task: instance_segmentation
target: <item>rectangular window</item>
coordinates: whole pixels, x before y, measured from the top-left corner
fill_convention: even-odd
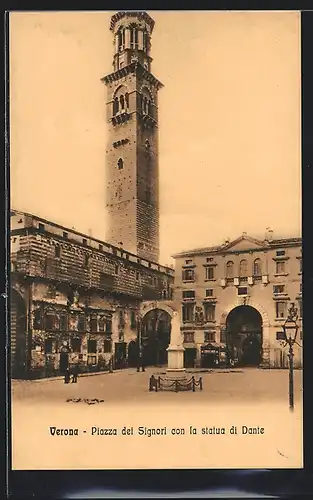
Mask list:
[[[112,349],[112,344],[110,340],[105,339],[103,344],[104,348],[103,352],[106,353],[110,353]]]
[[[281,341],[285,340],[285,335],[283,331],[279,331],[277,332],[276,333],[276,340]]]
[[[125,311],[121,310],[119,312],[119,326],[124,326],[124,312]]]
[[[183,299],[194,298],[195,298],[195,291],[193,290],[186,290],[182,292]]]
[[[276,318],[285,318],[286,314],[286,302],[278,301],[275,304]]]
[[[106,319],[106,324],[105,333],[107,334],[111,334],[112,332],[112,320],[110,319]]]
[[[90,331],[94,333],[96,333],[98,330],[98,322],[96,317],[91,317],[90,322]]]
[[[273,293],[276,294],[281,294],[285,293],[285,285],[274,285],[273,288]]]
[[[213,289],[206,289],[206,295],[204,296],[209,297],[213,297]]]
[[[136,281],[139,281],[140,279],[140,274],[137,270],[136,272]]]
[[[87,267],[89,266],[89,255],[87,254],[85,254],[84,259],[84,266]]]
[[[96,355],[88,355],[87,360],[87,364],[90,365],[96,365]]]
[[[184,332],[184,343],[194,343],[194,332]]]
[[[208,266],[206,269],[206,280],[213,280],[214,278],[214,267],[212,266]]]
[[[39,223],[38,227],[40,232],[44,232],[45,228],[44,224],[40,223]]]
[[[119,272],[119,267],[117,263],[115,266],[115,274],[117,275]]]
[[[302,273],[302,259],[303,258],[299,259],[299,272]]]
[[[283,261],[281,262],[276,262],[276,274],[284,274],[285,272],[285,262]]]
[[[82,241],[84,246],[87,246],[87,239],[83,238],[83,240]]]
[[[194,281],[194,270],[190,269],[186,269],[182,271],[182,280],[185,281]]]
[[[215,342],[215,332],[213,331],[205,331],[204,334],[204,342]]]
[[[58,245],[56,245],[55,248],[55,256],[56,258],[60,258],[61,254],[61,247]]]
[[[285,255],[285,251],[283,250],[279,250],[277,251],[276,252],[276,256],[284,256]]]
[[[64,239],[68,239],[68,233],[64,231],[63,232],[63,237]]]
[[[103,251],[103,245],[101,244],[99,244],[99,250],[102,251]]]
[[[52,339],[45,339],[44,348],[46,354],[50,354],[52,353],[52,349],[53,343]]]
[[[95,340],[88,340],[87,343],[87,347],[88,353],[96,353],[97,345],[97,341]]]
[[[206,262],[212,262],[213,260],[213,258],[206,258]]]
[[[54,330],[56,325],[56,319],[55,314],[51,313],[47,313],[45,317],[45,329],[49,331]]]
[[[136,313],[135,311],[131,311],[130,313],[130,317],[131,327],[133,329],[135,329],[137,325],[136,317]]]
[[[194,320],[194,306],[191,304],[183,304],[182,310],[183,322],[190,322]]]
[[[86,320],[84,315],[80,315],[78,318],[78,326],[77,324],[78,331],[83,332],[87,331],[86,330]]]
[[[81,351],[81,339],[79,338],[72,338],[71,341],[71,345],[72,351],[76,353],[80,353]]]
[[[66,314],[61,314],[60,317],[60,330],[63,331],[67,331],[68,329],[68,315]]]
[[[248,288],[246,287],[238,287],[237,294],[240,295],[247,295],[248,293]]]
[[[205,305],[204,303],[205,321],[214,321],[215,319],[215,305],[206,303]]]
[[[188,265],[192,264],[193,260],[192,262],[192,259],[187,259],[186,261],[185,259],[185,264]]]

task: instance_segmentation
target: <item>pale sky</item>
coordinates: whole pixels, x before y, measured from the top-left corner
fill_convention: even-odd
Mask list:
[[[300,99],[301,84],[300,55],[300,14],[296,12],[232,12],[148,11],[156,23],[152,38],[152,72],[166,86],[159,92],[159,135],[161,264],[172,264],[171,254],[183,250],[222,243],[226,237],[236,238],[244,231],[253,236],[263,238],[268,225],[274,230],[274,237],[299,236],[301,229],[301,134]],[[29,212],[85,233],[91,230],[92,236],[105,240],[106,232],[105,193],[105,155],[107,136],[106,111],[106,89],[99,79],[112,71],[113,47],[112,35],[109,29],[109,19],[113,12],[15,12],[10,15],[11,142],[11,205],[16,209]]]

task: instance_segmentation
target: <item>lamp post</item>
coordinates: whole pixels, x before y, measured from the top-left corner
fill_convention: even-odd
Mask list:
[[[289,407],[292,412],[294,408],[294,391],[293,368],[293,361],[294,355],[293,348],[295,343],[297,343],[296,340],[299,327],[297,322],[298,316],[298,311],[293,302],[288,311],[288,315],[283,325],[284,339],[284,348],[287,344],[289,347],[289,351],[288,355],[289,359]]]

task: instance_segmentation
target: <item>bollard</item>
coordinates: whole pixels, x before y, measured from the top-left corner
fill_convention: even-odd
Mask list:
[[[149,390],[150,392],[153,391],[154,379],[154,378],[153,374],[150,378],[149,383]]]
[[[157,380],[158,388],[159,390],[161,387],[161,380],[160,375]]]
[[[200,389],[201,391],[203,387],[202,386],[202,377],[200,377],[199,380]]]
[[[192,391],[195,392],[195,379],[193,375],[192,378]]]

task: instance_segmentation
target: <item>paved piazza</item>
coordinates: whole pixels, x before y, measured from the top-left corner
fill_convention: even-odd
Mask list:
[[[136,369],[80,377],[77,384],[64,384],[63,379],[12,382],[12,447],[13,469],[92,469],[141,468],[244,468],[302,467],[302,406],[301,401],[302,371],[295,371],[295,411],[290,415],[288,407],[288,371],[250,369],[230,371],[218,370],[208,373],[195,373],[196,379],[201,375],[203,379],[203,391],[189,392],[149,392],[149,377],[153,374],[157,375],[164,370],[148,368],[145,372],[137,373]],[[84,402],[67,402],[67,399],[101,399],[103,402],[88,405]],[[254,435],[248,435],[242,431],[242,426],[264,430]],[[60,434],[72,430],[76,429],[76,435]],[[231,434],[230,429],[235,426],[239,433]],[[225,433],[217,431],[225,427]]]
[[[259,369],[227,370],[215,370],[211,372],[189,373],[190,376],[194,375],[198,379],[200,375],[203,380],[203,391],[187,392],[174,394],[170,392],[149,392],[149,378],[152,374],[164,376],[165,369],[147,368],[145,372],[137,372],[135,368],[109,373],[80,377],[77,384],[66,384],[60,379],[29,381],[12,381],[12,399],[15,406],[44,403],[48,405],[65,402],[69,398],[94,398],[103,399],[105,403],[148,402],[172,402],[178,399],[190,402],[194,401],[207,403],[212,402],[237,403],[251,401],[251,403],[274,402],[288,402],[288,370],[263,370]],[[295,402],[300,401],[302,386],[302,370],[294,370]]]

